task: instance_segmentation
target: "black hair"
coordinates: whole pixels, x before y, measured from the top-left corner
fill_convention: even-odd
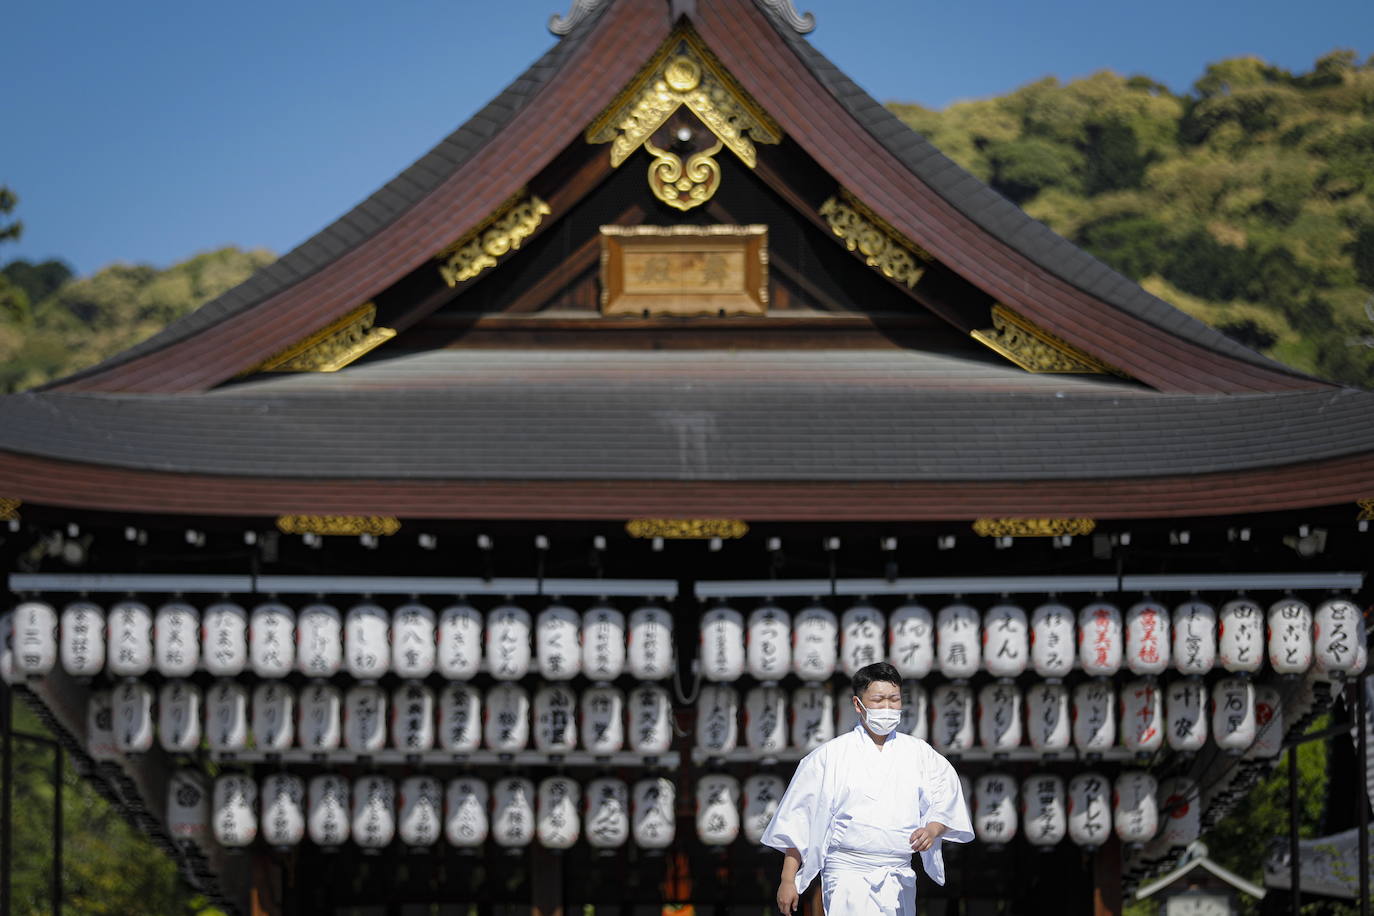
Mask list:
[[[855,672],[852,679],[852,690],[854,696],[861,697],[870,685],[874,682],[890,683],[901,688],[901,678],[899,672],[891,664],[884,662],[879,662],[864,667]]]

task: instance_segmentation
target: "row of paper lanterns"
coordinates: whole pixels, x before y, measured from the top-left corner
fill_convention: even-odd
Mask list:
[[[203,747],[217,753],[307,751],[324,754],[341,750],[362,757],[389,749],[415,755],[437,750],[459,754],[477,751],[614,754],[626,750],[651,757],[670,751],[673,739],[673,701],[664,686],[645,682],[626,692],[610,684],[589,687],[578,693],[562,682],[545,684],[531,694],[522,684],[500,683],[485,691],[467,682],[452,682],[437,691],[421,681],[406,681],[389,692],[373,682],[344,689],[317,679],[297,689],[279,680],[260,681],[252,690],[234,679],[219,679],[204,693],[192,682],[176,678],[159,686],[129,678],[108,691],[93,691],[88,712],[88,746],[99,758],[150,751],[156,741],[168,753],[192,753]],[[1074,686],[1040,681],[1024,689],[1011,682],[989,682],[976,691],[967,683],[949,682],[928,690],[917,681],[904,682],[904,732],[929,741],[942,753],[957,754],[980,748],[997,754],[1028,746],[1041,753],[1101,753],[1119,746],[1143,754],[1166,747],[1186,753],[1201,750],[1209,736],[1224,751],[1272,757],[1281,750],[1283,711],[1279,689],[1245,677],[1223,677],[1209,686],[1199,677],[1168,681],[1140,677],[1117,688],[1110,680],[1088,679]],[[776,685],[756,685],[743,693],[727,684],[706,684],[695,701],[695,748],[709,756],[725,756],[743,747],[764,758],[786,750],[809,751],[856,724],[850,690],[805,684],[789,691]]]
[[[556,603],[533,616],[523,608],[504,604],[484,614],[466,603],[436,611],[415,602],[390,611],[368,602],[343,612],[327,604],[311,604],[298,612],[276,601],[248,609],[223,601],[203,609],[175,600],[155,609],[133,600],[115,603],[107,612],[89,601],[72,602],[60,612],[41,600],[20,603],[0,627],[11,647],[8,660],[16,677],[42,677],[58,663],[71,675],[141,676],[154,668],[168,677],[184,677],[201,668],[216,676],[232,677],[249,670],[263,678],[281,678],[294,671],[325,678],[343,671],[360,680],[374,680],[390,672],[404,678],[470,679],[484,667],[497,680],[517,680],[533,672],[550,681],[583,676],[600,683],[628,674],[639,680],[661,680],[673,674],[673,618],[663,607],[642,607],[628,615],[606,605],[580,612]],[[1015,677],[1030,669],[1043,678],[1062,678],[1077,666],[1091,676],[1111,676],[1124,669],[1135,675],[1158,675],[1171,667],[1184,674],[1206,674],[1218,665],[1229,673],[1255,674],[1266,661],[1277,674],[1300,674],[1312,667],[1339,677],[1364,670],[1364,620],[1357,606],[1342,597],[1325,601],[1315,609],[1291,595],[1264,608],[1243,596],[1215,608],[1195,599],[1171,609],[1148,599],[1121,611],[1113,604],[1095,601],[1076,611],[1052,601],[1028,613],[1013,604],[999,604],[983,612],[963,603],[949,604],[935,613],[920,604],[904,604],[889,615],[865,603],[839,614],[817,605],[793,614],[769,604],[748,616],[726,606],[713,607],[701,617],[699,659],[706,680],[729,683],[747,674],[764,682],[795,674],[805,681],[825,681],[838,670],[847,675],[872,662],[890,661],[904,678],[923,678],[935,671],[950,679],[968,679],[983,669],[997,677]]]

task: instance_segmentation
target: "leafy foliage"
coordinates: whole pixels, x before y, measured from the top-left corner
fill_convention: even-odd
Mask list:
[[[1374,132],[1374,58],[1359,63],[1352,51],[1336,51],[1317,60],[1310,72],[1295,74],[1252,57],[1210,64],[1189,93],[1177,96],[1153,80],[1104,72],[1066,84],[1046,78],[1002,97],[956,104],[941,112],[897,103],[892,110],[949,156],[1059,233],[1184,310],[1294,368],[1357,386],[1374,387]]]

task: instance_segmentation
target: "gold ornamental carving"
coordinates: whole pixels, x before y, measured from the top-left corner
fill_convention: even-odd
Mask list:
[[[477,276],[484,270],[496,266],[500,258],[510,252],[519,250],[522,244],[551,212],[549,205],[538,197],[521,192],[506,202],[476,230],[440,252],[437,258],[440,262],[439,271],[446,283],[451,287]]]
[[[1357,521],[1374,521],[1374,498],[1363,498],[1356,500],[1356,502],[1361,511],[1357,517]],[[0,501],[0,518],[4,518],[3,511],[3,501]]]
[[[992,308],[993,329],[973,331],[972,336],[1025,370],[1036,373],[1124,374],[1061,339],[1043,330],[1005,306],[998,304]]]
[[[973,524],[973,530],[977,535],[985,537],[1024,537],[1079,536],[1091,534],[1095,530],[1096,522],[1091,518],[1014,518],[979,518]]]
[[[781,129],[745,92],[706,48],[692,30],[685,28],[676,31],[623,93],[593,122],[586,132],[587,143],[609,143],[612,167],[617,167],[642,146],[654,157],[648,176],[651,189],[659,199],[680,210],[689,210],[711,199],[720,184],[720,166],[714,157],[726,147],[751,169],[757,163],[756,143],[775,144],[781,141]],[[682,107],[687,108],[719,141],[709,149],[693,153],[685,163],[677,153],[654,146],[651,138]]]
[[[361,306],[307,338],[268,359],[249,372],[333,372],[343,368],[396,335],[393,329],[375,326],[376,306],[369,302]]]
[[[850,194],[842,190],[839,196],[828,198],[818,211],[834,233],[849,249],[864,258],[866,264],[896,282],[912,288],[919,282],[932,259],[923,249],[907,240]]]
[[[662,519],[642,518],[628,521],[624,527],[631,537],[645,539],[653,538],[676,539],[736,539],[745,536],[750,528],[745,521],[733,519]]]
[[[401,523],[397,518],[384,516],[335,516],[313,515],[284,515],[277,518],[277,527],[283,533],[292,534],[339,535],[393,535],[400,529]]]
[[[0,521],[7,521],[19,519],[19,510],[23,501],[17,498],[0,497]]]

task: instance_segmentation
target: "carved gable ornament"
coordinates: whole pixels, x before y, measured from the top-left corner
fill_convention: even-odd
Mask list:
[[[629,86],[586,131],[586,140],[593,144],[611,143],[611,163],[616,168],[642,146],[653,158],[648,171],[649,185],[656,197],[678,210],[688,210],[710,200],[721,183],[720,166],[714,157],[727,148],[752,169],[757,163],[756,143],[775,144],[781,141],[781,129],[742,89],[688,27],[676,31]],[[708,148],[692,152],[684,162],[677,150],[661,148],[653,142],[654,135],[684,106],[714,135],[716,142]]]
[[[992,308],[993,329],[972,331],[974,338],[1027,371],[1035,373],[1124,374],[1036,325],[1005,306],[998,304]]]

